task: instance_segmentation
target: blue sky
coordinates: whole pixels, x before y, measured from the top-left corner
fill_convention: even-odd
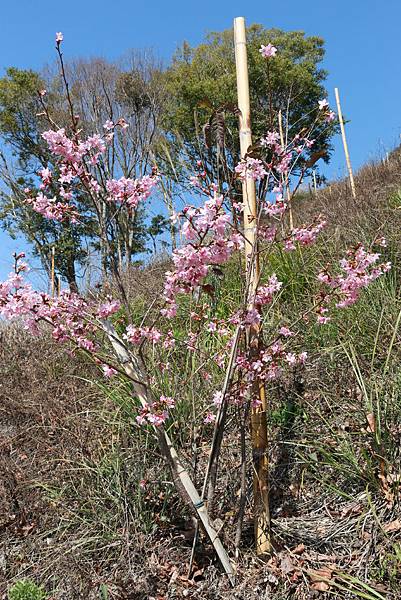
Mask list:
[[[334,86],[339,87],[344,113],[350,121],[347,131],[352,163],[356,169],[367,161],[377,158],[399,143],[401,128],[400,100],[401,96],[401,52],[399,42],[399,24],[401,20],[401,0],[337,0],[333,2],[305,0],[289,0],[281,2],[221,0],[196,2],[192,1],[158,0],[147,2],[132,0],[70,0],[66,1],[16,0],[2,3],[2,20],[0,30],[0,74],[9,66],[37,69],[54,59],[54,31],[64,32],[64,51],[66,56],[103,56],[109,58],[117,58],[130,48],[152,47],[158,55],[167,60],[182,41],[186,40],[193,45],[201,42],[206,31],[230,28],[235,16],[244,16],[248,24],[258,22],[267,27],[277,27],[286,30],[304,30],[307,34],[323,36],[327,45],[324,66],[329,72],[327,84],[329,99],[334,107]],[[9,272],[9,256],[12,251],[24,247],[20,242],[14,242],[0,232],[0,280]],[[325,174],[332,179],[346,174],[341,144],[338,138],[334,159]]]

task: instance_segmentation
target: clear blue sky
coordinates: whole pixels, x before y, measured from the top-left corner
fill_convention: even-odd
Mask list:
[[[244,16],[248,24],[258,22],[267,27],[277,27],[286,30],[304,30],[307,34],[322,36],[326,42],[326,56],[324,67],[330,72],[327,84],[330,102],[334,105],[333,87],[339,87],[345,115],[351,121],[347,129],[352,161],[356,168],[369,160],[376,158],[399,142],[401,130],[401,49],[400,44],[401,0],[337,0],[333,2],[322,0],[289,0],[285,2],[209,0],[200,1],[154,0],[147,2],[135,0],[51,0],[16,0],[3,2],[1,9],[2,18],[0,30],[0,74],[9,66],[37,69],[54,59],[54,37],[56,30],[64,33],[64,51],[66,56],[103,56],[109,58],[117,58],[130,48],[152,47],[162,58],[168,59],[184,38],[193,45],[201,42],[206,31],[230,28],[235,16]],[[9,272],[9,255],[15,249],[21,249],[23,245],[12,241],[0,232],[0,280]],[[339,177],[345,173],[343,156],[338,139],[334,159],[326,171],[328,177]]]

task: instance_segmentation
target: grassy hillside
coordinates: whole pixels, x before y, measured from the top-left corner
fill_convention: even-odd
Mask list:
[[[356,177],[358,200],[353,201],[346,181],[333,184],[315,194],[302,194],[293,209],[296,225],[321,212],[330,222],[324,237],[309,251],[270,255],[263,266],[289,284],[280,310],[294,320],[314,292],[317,265],[340,258],[351,242],[387,238],[384,258],[392,261],[393,269],[364,292],[359,302],[347,311],[339,311],[325,328],[301,320],[302,348],[309,352],[308,365],[269,389],[270,470],[275,552],[266,564],[253,554],[250,493],[243,507],[245,517],[237,589],[231,591],[206,540],[202,536],[193,572],[187,576],[194,530],[193,518],[178,498],[151,434],[135,424],[135,410],[126,384],[117,379],[106,383],[83,357],[70,357],[46,335],[33,339],[15,325],[2,328],[0,354],[0,515],[0,590],[5,594],[15,581],[28,578],[43,586],[54,600],[97,599],[195,598],[199,599],[270,598],[277,600],[311,598],[399,598],[401,575],[401,524],[400,501],[401,465],[401,351],[400,344],[401,296],[401,158],[396,151],[387,162],[364,167]],[[183,354],[172,367],[171,390],[180,390],[181,399],[171,431],[199,485],[211,431],[188,427],[194,405],[200,411],[208,383],[200,377],[189,379],[191,360]],[[218,515],[225,545],[233,552],[237,525],[239,464],[242,448],[240,415],[233,409],[229,420],[212,514]],[[144,272],[136,271],[129,277],[131,305],[139,315],[160,290],[165,264],[154,264]],[[237,264],[234,260],[228,275],[216,282],[216,292],[224,301],[219,310],[225,312],[238,292],[236,282]],[[178,338],[188,324],[184,317],[174,333]],[[217,370],[210,375],[217,385],[221,376]]]

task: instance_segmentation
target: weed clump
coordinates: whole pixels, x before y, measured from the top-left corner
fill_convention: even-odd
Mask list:
[[[43,587],[38,585],[30,580],[20,580],[13,585],[9,590],[8,595],[8,600],[46,600],[48,596]]]

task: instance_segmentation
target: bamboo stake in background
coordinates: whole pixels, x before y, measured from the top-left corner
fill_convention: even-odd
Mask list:
[[[314,168],[312,172],[313,180],[314,192],[316,196],[317,190],[317,186],[316,171]]]
[[[55,293],[55,248],[53,245],[51,252],[51,296],[54,297]]]
[[[349,153],[347,141],[345,131],[344,121],[343,119],[340,100],[338,88],[335,88],[335,96],[337,105],[338,115],[341,131],[343,144],[347,166],[353,198],[356,199],[356,192],[351,163]]]
[[[265,389],[261,382],[256,381],[252,392],[259,397],[260,405],[252,409],[251,418],[251,429],[253,456],[254,480],[254,523],[257,555],[264,554],[269,552],[271,548],[270,537],[270,522],[269,505],[267,440],[266,407]],[[241,159],[245,156],[252,143],[250,113],[250,106],[246,38],[245,21],[242,16],[234,19],[234,35],[236,67],[239,116]],[[246,283],[247,287],[248,308],[254,308],[254,299],[259,279],[259,259],[257,249],[257,209],[255,183],[252,178],[248,177],[242,183],[244,218],[245,253],[247,277]],[[247,339],[248,347],[253,348],[257,351],[259,343],[260,329],[258,325],[253,325],[247,332]]]

